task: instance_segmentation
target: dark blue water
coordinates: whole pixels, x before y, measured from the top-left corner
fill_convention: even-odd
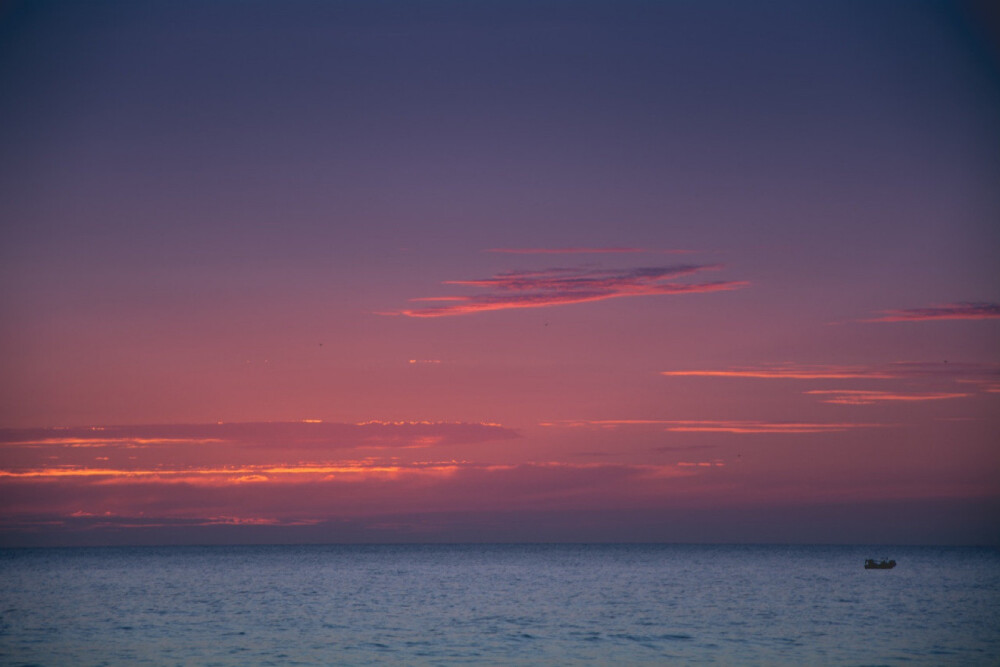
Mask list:
[[[459,545],[453,546],[336,546],[49,549],[0,550],[0,663],[12,665],[198,664],[202,665],[385,664],[559,665],[564,664],[841,664],[1000,665],[1000,550],[975,548],[620,545]],[[900,564],[891,571],[865,571],[864,558],[890,556]]]

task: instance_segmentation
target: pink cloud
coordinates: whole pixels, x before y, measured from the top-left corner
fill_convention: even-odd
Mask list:
[[[987,379],[960,379],[956,382],[967,384],[971,384],[977,387],[981,391],[985,393],[1000,393],[1000,382],[994,381]]]
[[[696,283],[680,283],[673,280],[718,267],[698,265],[682,265],[669,267],[648,267],[619,270],[572,268],[553,268],[535,271],[510,271],[485,279],[448,281],[444,284],[485,288],[491,291],[479,295],[467,296],[421,297],[410,301],[442,301],[446,305],[404,310],[397,313],[412,317],[436,317],[462,315],[496,310],[534,308],[590,302],[622,297],[699,293],[732,290],[747,286],[747,282],[723,281]]]
[[[885,311],[882,317],[866,320],[868,322],[895,322],[945,320],[971,320],[1000,318],[1000,304],[985,302],[961,302],[963,303],[946,304],[930,307],[894,310]]]

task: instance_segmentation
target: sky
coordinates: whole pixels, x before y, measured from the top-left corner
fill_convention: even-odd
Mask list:
[[[908,1],[846,2],[517,1],[41,2],[0,3],[0,434],[0,545],[374,542],[763,542],[950,544],[1000,544],[1000,60],[996,12],[983,3]]]

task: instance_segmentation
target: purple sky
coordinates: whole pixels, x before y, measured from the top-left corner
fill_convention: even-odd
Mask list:
[[[995,543],[1000,532],[1000,263],[1000,52],[986,5],[954,2],[13,2],[0,6],[0,464],[0,544],[336,541],[722,541]]]

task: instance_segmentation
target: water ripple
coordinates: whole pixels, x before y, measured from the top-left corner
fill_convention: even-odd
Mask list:
[[[866,572],[860,567],[869,550],[856,547],[514,546],[156,548],[0,551],[0,663],[14,665],[51,664],[391,664],[414,665],[486,664],[527,665],[710,663],[723,664],[1000,665],[1000,554],[992,549],[894,548],[899,567],[888,572]]]

